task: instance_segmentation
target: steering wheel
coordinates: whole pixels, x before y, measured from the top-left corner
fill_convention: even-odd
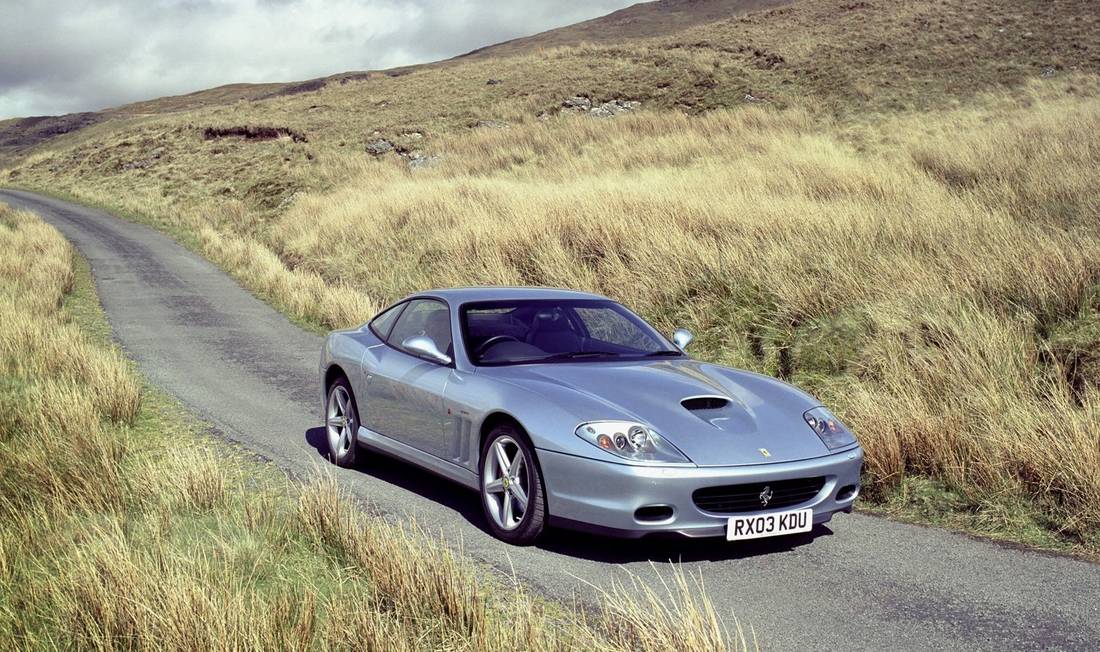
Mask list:
[[[519,338],[509,335],[497,335],[489,338],[479,345],[475,351],[475,355],[479,358],[490,348],[498,343],[505,341],[511,341],[520,342]]]

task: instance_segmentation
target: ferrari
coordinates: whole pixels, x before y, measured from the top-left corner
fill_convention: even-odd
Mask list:
[[[331,332],[324,343],[320,364],[323,415],[331,462],[346,468],[375,453],[412,463],[479,493],[488,529],[497,537],[513,544],[532,544],[551,526],[632,538],[662,534],[741,540],[806,532],[840,512],[851,512],[859,491],[863,453],[854,435],[828,408],[808,394],[775,378],[694,359],[685,352],[693,336],[682,328],[667,337],[623,305],[599,295],[561,289],[484,287],[434,290],[412,295],[387,308],[362,327]]]

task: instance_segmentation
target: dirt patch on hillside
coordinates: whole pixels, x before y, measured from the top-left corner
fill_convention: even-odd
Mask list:
[[[277,126],[265,126],[243,125],[228,127],[206,127],[202,133],[203,139],[208,140],[230,137],[238,137],[248,140],[272,140],[287,136],[297,143],[307,143],[308,139],[305,134],[287,127]]]

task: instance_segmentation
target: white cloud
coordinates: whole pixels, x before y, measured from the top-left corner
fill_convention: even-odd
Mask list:
[[[118,0],[4,3],[5,38],[0,39],[0,118],[94,110],[138,100],[188,92],[234,82],[296,81],[351,70],[381,69],[450,57],[478,47],[595,17],[633,3],[629,0],[490,1],[486,0],[167,0]]]

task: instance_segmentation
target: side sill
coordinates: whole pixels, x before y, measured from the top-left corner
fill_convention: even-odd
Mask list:
[[[413,447],[360,426],[357,433],[357,441],[368,448],[411,463],[472,490],[480,490],[478,476],[469,470],[446,460],[442,459]]]

